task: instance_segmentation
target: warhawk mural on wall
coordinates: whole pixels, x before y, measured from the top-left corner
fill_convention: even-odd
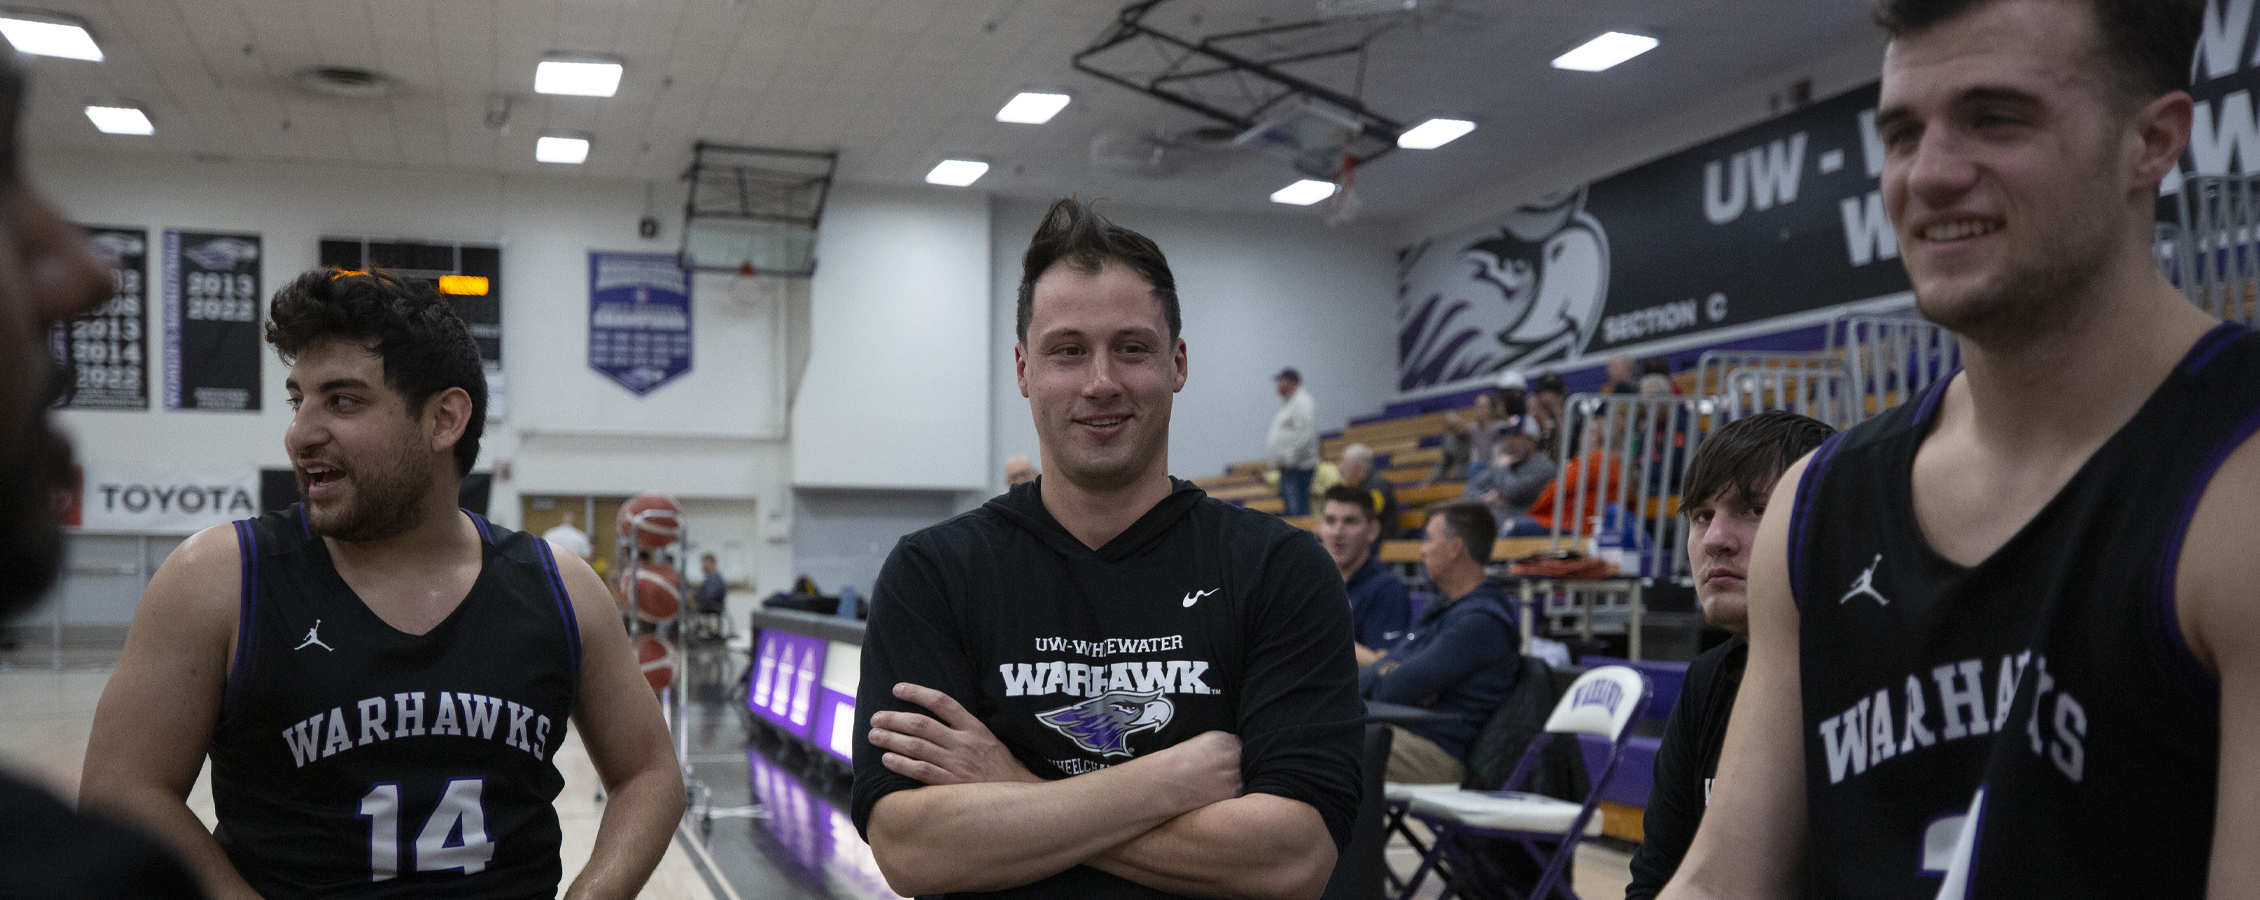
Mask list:
[[[1598,328],[1608,287],[1609,243],[1603,224],[1584,210],[1585,192],[1581,190],[1552,202],[1519,208],[1492,227],[1417,244],[1400,252],[1399,328],[1399,391],[1462,380],[1510,367],[1519,369],[1580,356]]]

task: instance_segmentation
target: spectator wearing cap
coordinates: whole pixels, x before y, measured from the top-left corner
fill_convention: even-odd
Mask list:
[[[1545,490],[1557,473],[1553,459],[1537,452],[1539,427],[1530,416],[1514,416],[1497,423],[1498,445],[1491,464],[1478,476],[1468,481],[1463,490],[1462,499],[1482,501],[1502,527],[1500,536],[1508,536],[1519,523],[1528,521],[1528,508]]]
[[[1370,447],[1361,443],[1344,445],[1338,454],[1337,467],[1340,485],[1355,488],[1369,496],[1386,533],[1395,534],[1398,530],[1394,526],[1399,510],[1393,485],[1375,471],[1375,456]]]
[[[1279,474],[1278,490],[1287,516],[1309,515],[1313,474],[1319,462],[1319,438],[1315,423],[1315,401],[1303,386],[1300,374],[1295,368],[1289,367],[1279,371],[1275,377],[1275,387],[1283,401],[1271,423],[1267,440],[1268,461]]]
[[[1501,370],[1496,379],[1496,392],[1501,416],[1514,416],[1526,414],[1528,383],[1524,375],[1514,370]]]

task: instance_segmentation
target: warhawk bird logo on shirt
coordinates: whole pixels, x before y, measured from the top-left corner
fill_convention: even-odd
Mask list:
[[[1135,754],[1127,747],[1127,738],[1132,734],[1144,731],[1157,731],[1169,722],[1173,714],[1173,704],[1157,691],[1145,693],[1110,692],[1076,704],[1038,713],[1037,718],[1087,751],[1109,756],[1129,757]]]

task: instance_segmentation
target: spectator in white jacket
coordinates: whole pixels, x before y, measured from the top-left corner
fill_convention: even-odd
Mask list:
[[[1315,423],[1315,402],[1308,391],[1302,388],[1299,372],[1291,366],[1281,370],[1275,377],[1275,388],[1284,401],[1272,420],[1267,439],[1267,451],[1270,464],[1279,472],[1278,489],[1284,505],[1283,514],[1291,517],[1309,514],[1312,477],[1319,461],[1319,439]]]

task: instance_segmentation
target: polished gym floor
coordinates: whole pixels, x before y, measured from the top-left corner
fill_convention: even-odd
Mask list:
[[[695,804],[642,897],[658,900],[750,900],[754,898],[831,898],[839,900],[892,897],[847,815],[845,780],[798,749],[749,738],[741,696],[734,688],[747,656],[743,650],[715,647],[685,654],[688,695],[677,731],[690,767]],[[74,797],[93,713],[117,655],[116,646],[64,645],[60,651],[41,640],[0,649],[0,765],[65,797]],[[570,735],[554,757],[567,782],[557,804],[564,833],[564,860],[567,882],[587,860],[603,807],[597,777],[576,735]],[[1588,844],[1580,849],[1575,876],[1580,895],[1591,900],[1622,897],[1628,855]],[[208,768],[191,793],[189,804],[209,825],[213,820]],[[1409,873],[1418,859],[1401,843],[1390,852],[1396,870]],[[1437,894],[1433,879],[1421,895]]]

